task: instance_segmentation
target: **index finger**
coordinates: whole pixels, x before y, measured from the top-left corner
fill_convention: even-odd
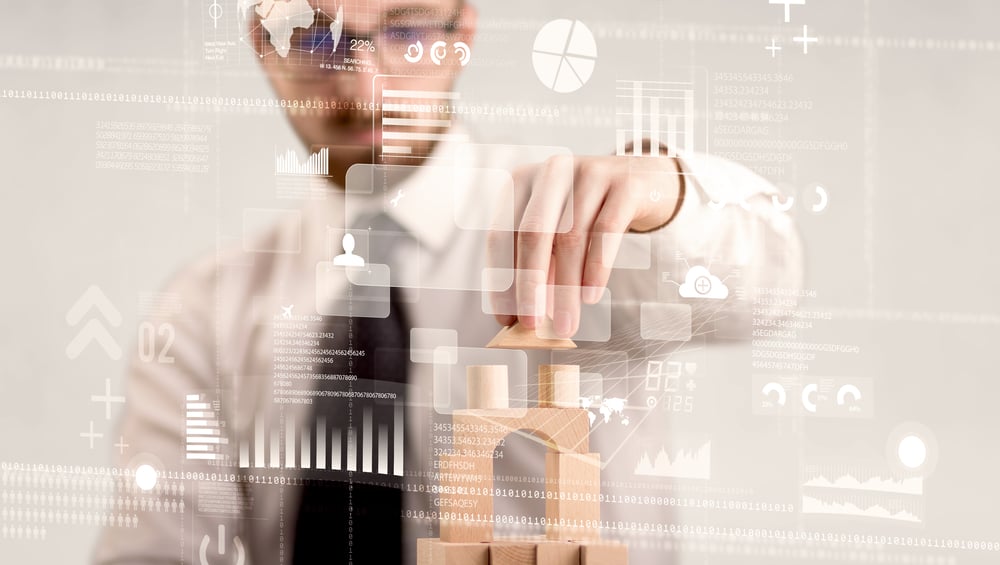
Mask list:
[[[574,162],[572,156],[558,156],[551,158],[540,168],[532,181],[531,195],[518,227],[516,250],[516,277],[515,284],[518,318],[526,328],[535,329],[538,317],[545,315],[545,305],[544,292],[550,268],[554,236],[567,223],[572,224],[571,197],[574,173]]]

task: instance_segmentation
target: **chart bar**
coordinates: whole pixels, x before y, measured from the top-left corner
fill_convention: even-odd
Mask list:
[[[308,426],[303,426],[301,430],[300,447],[300,458],[301,456],[300,468],[307,469],[311,467],[311,451],[309,443],[310,438],[309,435],[309,430]]]
[[[393,474],[397,476],[403,476],[404,462],[404,408],[402,403],[397,401],[394,410],[394,431],[393,446],[394,450],[393,463]]]
[[[334,427],[331,432],[331,438],[332,442],[331,449],[331,470],[341,470],[343,457],[342,446],[342,429]]]
[[[365,406],[363,413],[363,436],[362,471],[369,473],[372,471],[372,458],[373,448],[372,444],[373,440],[372,433],[372,411],[370,406]]]
[[[190,437],[190,436],[185,439],[188,444],[227,444],[229,439],[216,436],[205,437],[205,436]]]
[[[690,90],[684,90],[684,106],[685,104],[684,115],[685,126],[684,135],[684,141],[681,149],[685,151],[692,151],[696,146],[694,140],[694,124],[695,120],[694,109],[694,93]]]
[[[407,155],[412,154],[412,147],[408,146],[383,146],[382,151],[385,154],[402,154]]]
[[[667,116],[668,121],[667,132],[667,136],[668,156],[675,157],[677,153],[678,141],[677,137],[678,131],[678,118],[684,118],[674,115]]]
[[[377,472],[380,474],[388,474],[388,426],[381,424],[379,425],[378,444],[378,467]]]
[[[401,118],[385,117],[382,121],[383,125],[398,126],[434,127],[439,127],[443,128],[450,127],[452,121],[442,119],[420,118]]]
[[[192,419],[188,419],[186,425],[190,426],[199,427],[219,427],[219,421],[217,420]]]
[[[430,99],[460,99],[460,92],[442,91],[405,90],[392,89],[385,89],[383,92],[383,98],[407,98]]]
[[[250,452],[248,440],[244,439],[240,441],[239,466],[241,468],[250,468]]]
[[[264,431],[263,421],[259,418],[255,418],[255,430],[254,453],[254,467],[259,468],[265,467],[264,458],[265,433]]]
[[[296,464],[295,455],[295,428],[294,421],[290,418],[286,418],[285,441],[285,468],[295,468]]]
[[[391,102],[384,102],[382,108],[383,112],[403,112],[413,114],[437,114],[439,105],[431,103],[414,101],[412,102],[397,103]]]
[[[272,468],[280,468],[280,436],[278,428],[272,430],[271,435],[269,466]]]
[[[414,132],[403,132],[385,131],[383,134],[383,140],[428,140],[437,141],[454,140],[463,141],[467,139],[466,134],[445,134]]]
[[[650,113],[649,117],[650,123],[650,152],[652,156],[660,156],[660,125],[659,102],[659,98],[650,98]]]
[[[626,132],[623,130],[616,130],[616,155],[621,156],[626,155]]]
[[[636,80],[633,84],[633,142],[632,155],[642,155],[642,137],[643,133],[642,122],[642,83]]]
[[[326,469],[326,422],[325,417],[320,416],[317,420],[316,427],[316,469]]]
[[[354,427],[349,427],[347,430],[347,459],[346,470],[351,471],[357,471],[357,454],[356,435],[356,431]]]

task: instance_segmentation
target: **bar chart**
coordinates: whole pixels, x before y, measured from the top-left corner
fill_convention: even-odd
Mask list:
[[[667,82],[618,80],[616,88],[616,155],[676,157],[679,153],[696,150],[695,125],[696,120],[695,105],[695,85],[691,82]]]
[[[275,175],[329,176],[329,148],[324,147],[318,151],[309,155],[304,162],[300,163],[296,151],[289,149],[282,154],[275,150]]]
[[[298,427],[293,420],[287,418],[281,426],[272,426],[263,418],[255,418],[252,437],[242,439],[239,444],[239,468],[260,468],[309,469],[358,472],[385,475],[403,476],[404,452],[404,406],[398,401],[386,411],[369,405],[360,409],[360,425],[332,425],[324,415],[318,415]]]
[[[380,88],[382,110],[381,129],[382,140],[381,157],[404,158],[422,158],[428,156],[428,151],[420,148],[428,148],[433,146],[433,142],[452,140],[467,141],[468,135],[451,132],[452,121],[450,116],[460,98],[460,93],[456,92],[418,89],[400,89]]]
[[[185,418],[186,460],[197,460],[218,461],[224,458],[223,446],[228,444],[228,440],[222,433],[217,402],[210,402],[204,394],[188,394],[185,398]]]

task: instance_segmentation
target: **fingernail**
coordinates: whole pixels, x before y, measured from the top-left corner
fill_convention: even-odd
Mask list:
[[[603,295],[603,288],[599,287],[583,287],[583,301],[588,304],[595,304],[600,301],[600,300]]]
[[[572,317],[568,311],[556,311],[554,319],[554,328],[558,336],[566,338],[570,337],[572,333]]]

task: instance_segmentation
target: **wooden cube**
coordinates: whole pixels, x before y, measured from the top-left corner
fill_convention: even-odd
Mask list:
[[[537,565],[537,544],[529,541],[525,542],[509,541],[496,541],[489,544],[489,553],[490,565]]]
[[[546,537],[553,540],[595,540],[599,538],[600,504],[600,456],[597,452],[584,454],[550,452],[546,454],[546,491],[552,495],[546,498]]]
[[[580,369],[578,365],[553,365],[547,364],[538,366],[538,406],[542,408],[550,407],[571,408],[580,408]]]
[[[617,543],[599,542],[597,543],[587,543],[582,545],[581,550],[581,565],[628,565],[628,555],[627,546]]]
[[[562,408],[529,408],[525,409],[457,410],[453,416],[456,429],[453,435],[456,451],[472,445],[485,456],[480,457],[462,456],[442,457],[442,461],[448,459],[449,473],[442,473],[440,483],[443,488],[441,495],[442,511],[460,515],[457,519],[442,518],[440,524],[441,540],[447,542],[477,542],[492,541],[493,497],[487,492],[458,494],[458,491],[468,489],[471,480],[476,481],[475,487],[488,487],[493,482],[493,459],[488,455],[501,440],[514,430],[527,430],[545,441],[551,450],[586,454],[589,450],[589,419],[587,410]]]
[[[506,365],[478,365],[467,367],[467,409],[505,409],[509,407],[508,377],[508,369]]]
[[[564,542],[555,542],[547,541],[545,542],[539,542],[537,546],[536,558],[538,565],[579,565],[581,560],[581,547],[578,543]]]
[[[425,538],[417,540],[417,565],[490,565],[490,545],[485,543],[447,543],[435,538]]]

